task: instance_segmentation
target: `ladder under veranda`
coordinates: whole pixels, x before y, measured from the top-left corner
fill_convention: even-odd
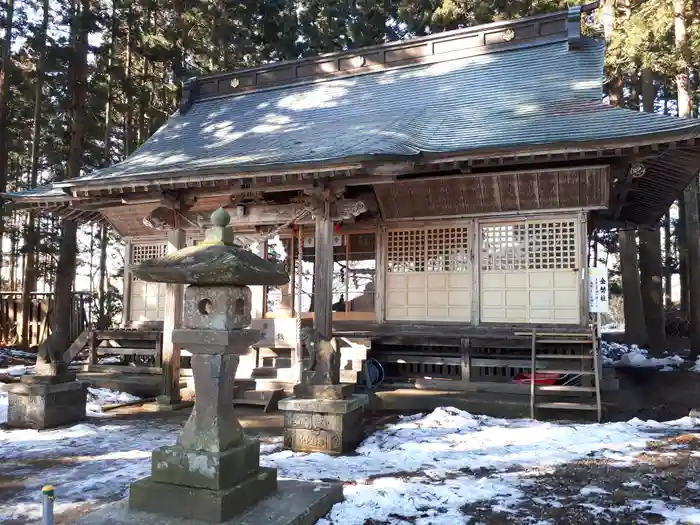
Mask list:
[[[597,327],[594,323],[589,332],[563,333],[542,332],[538,333],[536,329],[532,329],[531,338],[530,402],[530,418],[535,419],[539,410],[550,409],[562,411],[590,411],[596,413],[598,422],[602,421],[602,409],[600,385],[601,379]],[[563,384],[549,385],[536,383],[537,373],[559,374],[564,378]]]

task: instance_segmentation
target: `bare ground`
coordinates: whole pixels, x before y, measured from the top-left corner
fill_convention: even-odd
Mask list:
[[[470,517],[465,523],[481,523],[498,525],[513,524],[551,523],[559,525],[598,524],[602,525],[651,524],[667,523],[671,524],[700,523],[700,434],[683,434],[650,443],[648,451],[638,456],[631,466],[615,466],[612,461],[596,459],[583,460],[563,465],[549,472],[531,472],[532,483],[524,488],[525,498],[515,510],[506,512],[495,510],[491,502],[485,501],[463,507],[463,512]],[[692,522],[663,515],[658,509],[664,507],[671,510],[683,507],[698,509]]]

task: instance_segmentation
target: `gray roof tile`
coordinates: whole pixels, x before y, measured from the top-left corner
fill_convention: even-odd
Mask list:
[[[676,118],[611,108],[602,104],[603,45],[597,41],[587,39],[582,49],[570,51],[566,41],[470,57],[441,63],[389,70],[353,77],[278,88],[198,102],[185,114],[177,113],[126,161],[74,180],[70,183],[130,179],[202,171],[234,171],[281,165],[336,161],[384,155],[417,155],[423,153],[444,153],[569,142],[614,139],[687,129],[692,133],[694,124]]]

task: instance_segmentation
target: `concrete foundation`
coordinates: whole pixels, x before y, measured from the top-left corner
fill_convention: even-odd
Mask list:
[[[38,430],[76,423],[86,418],[86,406],[87,388],[86,384],[74,380],[73,376],[24,376],[21,383],[10,385],[8,389],[8,426],[18,428],[29,428]]]
[[[364,437],[363,432],[362,417],[367,400],[366,396],[353,395],[346,399],[301,399],[293,397],[282,400],[278,405],[280,410],[284,412],[284,447],[299,452],[320,452],[337,455],[354,450]]]
[[[343,499],[341,484],[315,483],[286,480],[278,483],[277,490],[228,521],[222,523],[226,525],[312,525],[328,513],[333,505]],[[75,525],[204,525],[210,521],[168,517],[163,515],[131,510],[125,501],[116,503],[105,506],[77,521]],[[163,505],[183,505],[174,499],[163,500]]]

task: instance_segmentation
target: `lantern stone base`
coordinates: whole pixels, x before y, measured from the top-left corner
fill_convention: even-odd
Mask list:
[[[169,446],[156,449],[152,455],[152,481],[167,484],[173,484],[215,490],[226,489],[244,481],[248,477],[257,475],[259,468],[259,458],[260,442],[253,439],[245,438],[242,445],[220,453],[192,450],[176,446]]]
[[[297,452],[319,452],[336,455],[341,454],[354,450],[364,437],[363,433],[362,418],[367,396],[353,395],[346,399],[303,399],[292,397],[279,401],[279,408],[284,414],[284,447]]]
[[[284,480],[277,483],[277,490],[273,492],[230,520],[223,522],[223,525],[312,525],[328,513],[333,505],[343,499],[341,483],[316,483]],[[191,519],[180,517],[173,518],[165,515],[138,511],[133,509],[125,500],[114,504],[107,505],[77,521],[77,525],[202,525],[213,522],[200,519]],[[177,500],[179,494],[172,498],[165,499],[160,502],[161,507],[173,506],[185,507],[184,503]],[[208,502],[194,502],[190,500],[190,504],[199,505],[212,504]],[[151,493],[151,497],[159,498],[161,494]]]
[[[87,388],[85,384],[74,380],[74,376],[26,376],[22,378],[22,382],[8,386],[8,416],[7,425],[16,428],[29,428],[38,430],[76,423],[86,418],[86,406]]]
[[[249,476],[230,488],[219,490],[214,490],[154,481],[152,477],[142,479],[130,485],[129,506],[131,510],[202,521],[208,523],[222,523],[232,519],[273,492],[277,486],[277,474],[275,469],[259,468],[257,472]]]

